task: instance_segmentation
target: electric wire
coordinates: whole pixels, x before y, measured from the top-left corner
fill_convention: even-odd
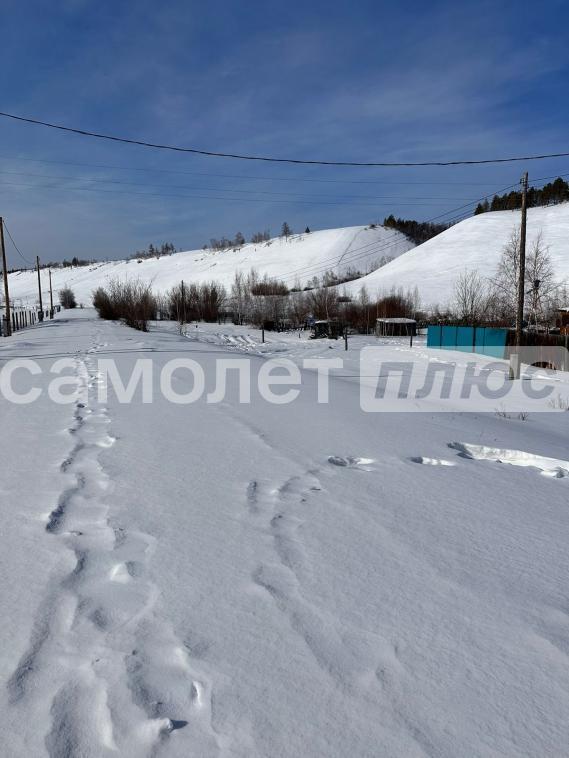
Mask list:
[[[441,161],[418,161],[410,162],[368,161],[363,162],[357,161],[333,160],[299,159],[252,155],[206,150],[189,147],[170,145],[96,132],[63,125],[0,111],[0,117],[87,137],[154,149],[199,155],[207,157],[216,157],[249,161],[265,162],[285,164],[360,167],[419,167],[438,166],[479,165],[534,161],[552,158],[569,157],[569,152],[562,152],[543,154],[482,159],[457,159]]]

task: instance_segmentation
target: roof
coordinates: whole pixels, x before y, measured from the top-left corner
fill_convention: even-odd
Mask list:
[[[404,324],[411,324],[416,323],[415,319],[406,318],[400,317],[402,318],[377,318],[376,321],[383,323]]]

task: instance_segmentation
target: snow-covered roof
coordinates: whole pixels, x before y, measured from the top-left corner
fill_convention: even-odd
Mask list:
[[[402,324],[407,324],[416,323],[415,319],[400,317],[394,317],[392,318],[377,318],[377,322],[385,323]]]

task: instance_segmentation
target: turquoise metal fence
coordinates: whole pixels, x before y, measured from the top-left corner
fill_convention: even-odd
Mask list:
[[[467,352],[476,352],[496,358],[506,358],[506,348],[508,336],[508,330],[499,328],[462,326],[429,326],[427,336],[427,346],[432,348],[456,350]]]

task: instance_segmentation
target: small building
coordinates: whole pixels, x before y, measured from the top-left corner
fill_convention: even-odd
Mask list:
[[[390,318],[377,318],[375,332],[377,337],[404,337],[415,336],[417,332],[417,323],[415,319],[400,317],[394,317]]]
[[[337,339],[343,335],[344,329],[344,324],[337,319],[325,319],[323,320],[316,320],[313,322],[311,327],[313,332],[312,339],[323,338]]]

